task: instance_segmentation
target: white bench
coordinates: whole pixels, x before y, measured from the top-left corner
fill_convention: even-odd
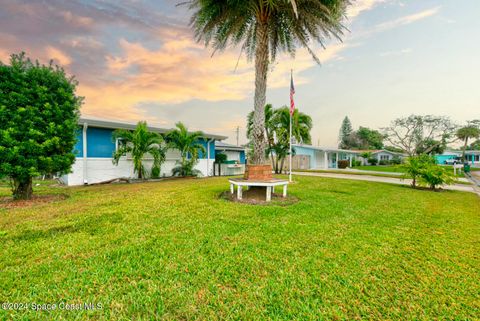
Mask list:
[[[247,180],[240,178],[234,179],[229,179],[230,187],[230,191],[233,195],[235,191],[234,189],[236,185],[237,189],[237,199],[242,201],[242,193],[243,187],[266,187],[266,201],[270,203],[272,194],[274,191],[275,186],[283,186],[283,197],[287,197],[287,192],[288,180],[275,179],[267,180],[261,181],[263,180]]]

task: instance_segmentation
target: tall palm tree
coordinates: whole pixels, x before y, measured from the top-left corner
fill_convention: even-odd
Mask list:
[[[469,139],[473,139],[478,138],[480,137],[480,128],[478,127],[474,124],[468,124],[467,126],[459,128],[456,133],[457,138],[463,141],[464,143],[462,156],[462,160],[464,163],[465,159],[466,150],[468,143]]]
[[[173,175],[185,176],[198,175],[199,171],[194,169],[194,167],[197,162],[199,156],[199,152],[205,153],[205,147],[199,142],[204,136],[203,132],[199,131],[193,132],[189,132],[185,125],[180,122],[178,122],[175,129],[168,133],[166,138],[170,146],[180,151],[181,155],[181,159],[177,167],[172,170]]]
[[[268,148],[268,150],[272,164],[272,167],[274,167],[274,160],[273,155],[274,151],[273,147],[274,143],[274,132],[275,128],[273,121],[274,110],[272,104],[267,104],[264,111],[265,119],[265,131]],[[252,135],[253,131],[254,117],[254,110],[248,114],[247,119],[247,138],[251,140],[253,139]]]
[[[146,172],[143,162],[145,155],[150,154],[153,158],[153,168],[160,168],[161,164],[165,161],[166,153],[168,148],[165,143],[163,138],[160,134],[149,131],[146,122],[144,121],[138,123],[136,128],[134,131],[118,129],[113,132],[113,139],[117,139],[121,142],[117,150],[113,155],[113,164],[118,165],[120,158],[129,152],[133,160],[134,168],[134,172],[137,173],[139,179],[145,178]]]
[[[320,62],[310,46],[312,41],[316,41],[324,46],[327,39],[332,37],[340,39],[345,29],[342,23],[346,10],[351,0],[226,0],[222,1],[214,0],[190,0],[182,3],[194,11],[191,21],[197,41],[204,41],[207,46],[211,45],[215,51],[224,50],[227,46],[241,44],[241,49],[246,52],[248,59],[255,59],[255,89],[253,127],[252,131],[254,150],[252,162],[256,164],[264,164],[266,155],[265,122],[264,108],[266,100],[267,76],[269,64],[275,60],[279,51],[286,52],[294,56],[297,46],[305,47],[316,61]]]

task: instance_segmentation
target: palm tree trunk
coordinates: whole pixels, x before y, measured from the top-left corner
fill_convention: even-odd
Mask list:
[[[257,165],[264,164],[266,160],[265,149],[266,151],[265,128],[265,106],[266,98],[267,76],[269,60],[268,35],[267,24],[259,22],[256,33],[257,41],[257,45],[255,55],[255,71],[256,75],[255,84],[254,110],[253,125],[253,156],[252,163]]]

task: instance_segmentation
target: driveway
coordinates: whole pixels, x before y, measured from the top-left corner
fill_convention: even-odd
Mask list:
[[[294,175],[309,176],[346,179],[375,182],[386,183],[404,185],[411,185],[412,180],[408,179],[403,180],[395,178],[364,175],[345,174],[327,173],[305,172],[293,172]],[[450,190],[462,191],[467,192],[478,193],[475,188],[471,185],[457,184],[446,186],[442,187],[443,189]]]

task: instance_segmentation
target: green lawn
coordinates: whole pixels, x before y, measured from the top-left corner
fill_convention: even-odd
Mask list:
[[[300,201],[287,207],[277,205],[259,206],[231,203],[216,197],[228,187],[226,178],[70,188],[39,186],[36,193],[64,193],[71,196],[65,200],[28,208],[0,209],[0,241],[2,245],[0,260],[0,302],[69,303],[101,303],[104,309],[93,311],[0,311],[0,319],[28,320],[63,319],[120,320],[266,320],[397,319],[424,320],[472,320],[480,318],[480,200],[473,193],[421,191],[402,186],[366,182],[308,177],[298,177],[289,190]],[[8,195],[8,187],[0,187],[0,195]]]

